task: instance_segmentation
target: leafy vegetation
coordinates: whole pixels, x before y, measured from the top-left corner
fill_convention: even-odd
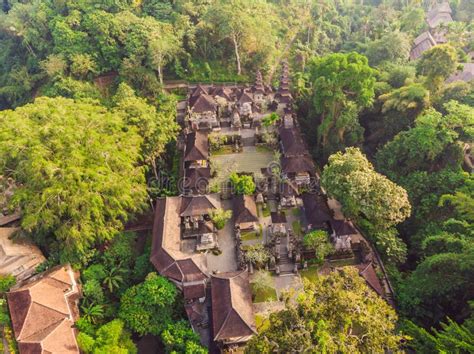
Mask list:
[[[446,42],[425,51],[418,60],[408,60],[414,39],[429,28],[425,17],[436,1],[342,1],[290,0],[285,2],[265,0],[66,1],[4,0],[0,12],[0,205],[3,211],[21,208],[23,232],[44,250],[47,260],[39,271],[65,261],[81,270],[84,298],[81,302],[80,342],[83,352],[134,352],[129,335],[157,334],[167,352],[203,352],[193,333],[183,321],[181,302],[173,286],[157,275],[146,276],[154,270],[149,261],[149,244],[138,255],[134,236],[123,232],[124,224],[148,209],[148,200],[179,192],[172,182],[178,180],[180,151],[172,143],[180,129],[175,122],[176,98],[164,89],[169,79],[209,82],[250,83],[259,69],[267,85],[277,85],[281,60],[289,62],[296,113],[313,157],[321,164],[323,188],[342,203],[343,211],[366,233],[380,252],[392,277],[403,330],[412,337],[405,346],[418,352],[472,352],[473,250],[473,180],[467,155],[472,148],[474,119],[474,83],[449,80],[472,60],[468,55],[474,48],[473,4],[471,0],[450,1],[454,21],[440,26]],[[399,336],[393,334],[395,317],[371,297],[363,300],[357,275],[350,282],[345,275],[319,279],[313,271],[313,293],[306,292],[307,306],[303,302],[271,316],[249,347],[265,353],[274,350],[271,343],[278,343],[280,352],[298,347],[321,351],[380,352],[398,349]],[[230,179],[236,194],[254,194],[255,184],[250,176],[233,174]],[[270,258],[266,249],[257,247],[246,250],[247,261],[262,265]],[[228,153],[233,149],[210,134],[212,152]],[[331,313],[325,301],[315,303],[323,294],[337,303]],[[264,117],[263,126],[275,125],[277,114]],[[15,181],[14,193],[3,190],[4,181]],[[357,317],[349,311],[355,302],[364,308]],[[229,216],[219,215],[214,218],[217,227],[224,225]],[[1,278],[1,291],[13,285],[10,279]],[[357,329],[351,338],[339,323]],[[268,146],[276,146],[275,136],[265,135]],[[370,331],[366,339],[357,338],[360,328]],[[297,220],[291,225],[298,235],[303,233]],[[350,287],[333,290],[332,282]],[[315,238],[313,246],[320,245],[321,237]],[[8,326],[4,336],[13,338]],[[270,214],[266,204],[262,215]],[[370,324],[365,317],[374,313]]]

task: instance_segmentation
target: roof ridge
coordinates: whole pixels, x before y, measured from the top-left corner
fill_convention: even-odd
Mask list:
[[[27,314],[24,321],[23,320],[23,325],[19,334],[16,339],[18,341],[23,341],[23,338],[21,338],[22,333],[25,327],[26,326],[24,326],[28,319],[31,314],[31,308],[33,305],[33,303],[37,305],[64,316],[59,322],[60,322],[68,316],[69,316],[69,314],[65,314],[57,310],[51,308],[47,306],[32,300],[30,303]],[[25,338],[28,338],[40,332],[41,331],[38,331],[33,333],[27,337]],[[47,328],[51,326],[51,325],[41,330],[42,331]]]

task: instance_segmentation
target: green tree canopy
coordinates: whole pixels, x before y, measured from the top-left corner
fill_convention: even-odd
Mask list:
[[[137,349],[130,337],[130,334],[124,328],[124,323],[118,319],[114,320],[99,327],[93,336],[80,332],[77,338],[78,344],[82,352],[89,354],[105,354],[109,353],[120,354],[132,354],[137,353]]]
[[[417,70],[419,74],[426,76],[426,83],[428,88],[434,92],[438,91],[442,84],[450,75],[454,73],[457,67],[457,55],[456,50],[451,46],[446,44],[436,46],[424,52],[420,60],[417,64]]]
[[[325,276],[318,276],[313,284],[306,281],[304,292],[298,296],[295,305],[287,304],[286,309],[271,314],[269,318],[269,325],[250,341],[246,349],[247,353],[297,352],[320,352],[381,353],[387,350],[397,350],[400,344],[401,336],[397,335],[395,331],[397,316],[394,310],[374,292],[369,290],[363,279],[359,276],[357,270],[349,267]]]
[[[132,213],[142,210],[146,199],[146,189],[143,169],[139,165],[141,139],[134,128],[126,126],[121,116],[111,112],[95,103],[78,102],[63,98],[38,98],[34,103],[14,110],[0,112],[0,153],[1,169],[20,183],[12,201],[22,209],[22,228],[32,234],[36,241],[46,245],[52,239],[57,242],[55,249],[60,251],[62,259],[76,261],[93,246],[112,239]]]
[[[358,121],[358,114],[361,109],[371,105],[374,96],[375,72],[369,67],[367,58],[359,54],[353,52],[348,54],[331,54],[321,58],[315,58],[310,62],[309,69],[310,74],[309,83],[311,90],[309,99],[314,112],[319,116],[318,139],[320,146],[325,147],[328,143],[329,136],[333,136],[337,140],[336,144],[344,144],[344,136],[346,132],[357,130],[356,127],[360,127]]]
[[[143,282],[128,289],[123,295],[120,302],[119,316],[130,330],[143,336],[147,334],[160,335],[165,328],[172,322],[175,302],[178,294],[175,286],[168,280],[154,273],[150,273]]]

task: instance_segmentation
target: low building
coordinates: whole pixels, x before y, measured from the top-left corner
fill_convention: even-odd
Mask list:
[[[331,230],[331,240],[335,248],[336,252],[346,252],[351,250],[351,239],[353,235],[357,235],[358,232],[350,221],[344,220],[336,220],[332,219],[330,222]]]
[[[18,282],[27,278],[34,274],[37,267],[46,260],[39,248],[32,243],[25,240],[14,240],[13,235],[21,229],[13,227],[0,227],[0,275],[14,275]]]
[[[241,93],[237,102],[238,110],[239,108],[239,113],[241,117],[250,117],[252,114],[252,107],[254,102],[251,93],[247,92],[244,88]]]
[[[434,29],[439,26],[453,21],[452,16],[452,11],[448,1],[444,1],[441,3],[437,4],[428,12],[427,17],[427,22],[430,28],[430,29]]]
[[[257,333],[254,314],[252,304],[252,297],[248,273],[245,269],[244,271],[225,273],[211,276],[212,320],[212,338],[221,349],[231,346],[237,346],[244,345],[251,337]]]
[[[245,195],[236,195],[233,200],[233,208],[234,222],[236,227],[240,228],[241,231],[248,230],[254,230],[259,220],[257,212],[257,207],[253,196]]]
[[[281,208],[291,208],[296,206],[296,197],[299,193],[298,188],[294,183],[289,180],[284,180],[279,183],[280,188],[279,193],[280,201],[279,199],[279,204]]]
[[[184,160],[185,168],[193,169],[194,168],[207,168],[209,164],[208,162],[209,156],[209,148],[208,137],[207,133],[201,132],[193,132],[186,135],[186,140],[184,154]]]
[[[214,99],[209,95],[205,93],[201,93],[196,96],[191,96],[189,100],[188,111],[188,115],[187,119],[189,124],[193,130],[206,129],[210,129],[214,128],[219,127],[219,123],[217,117],[217,108],[218,106]]]
[[[183,197],[174,197],[158,198],[156,205],[156,209],[152,235],[152,248],[150,260],[160,274],[170,279],[183,291],[186,301],[205,300],[205,286],[208,278],[206,258],[204,253],[198,253],[203,247],[214,248],[218,245],[216,236],[209,224],[209,212],[219,206],[216,196],[185,196]]]
[[[272,235],[277,236],[285,236],[287,232],[286,224],[287,222],[286,214],[283,212],[271,212],[271,224],[272,222],[271,229]]]
[[[377,275],[373,262],[369,262],[367,263],[362,263],[357,265],[356,267],[359,271],[359,275],[364,278],[368,286],[373,290],[380,296],[383,298],[386,298],[386,294],[382,285],[381,281]]]
[[[7,299],[11,317],[13,329],[20,353],[80,353],[76,339],[77,331],[74,326],[74,322],[78,319],[79,313],[77,305],[80,295],[78,284],[78,274],[74,272],[70,265],[56,267],[29,280],[16,286],[7,293]]]
[[[302,196],[303,204],[307,226],[307,231],[319,229],[329,230],[329,223],[332,219],[332,214],[323,196],[316,194],[307,193],[303,193]]]
[[[281,169],[288,179],[298,186],[310,184],[311,178],[315,172],[315,168],[314,163],[310,157],[305,155],[306,156],[282,157],[281,160]]]
[[[414,40],[414,44],[412,49],[410,53],[410,58],[411,60],[415,60],[421,57],[424,52],[430,49],[436,45],[438,45],[437,44],[430,32],[426,31],[420,35]]]
[[[299,131],[294,128],[287,128],[283,126],[279,128],[279,132],[280,146],[283,156],[288,157],[300,156],[305,155],[309,155],[308,151]]]
[[[183,181],[182,189],[185,194],[189,194],[202,195],[207,193],[209,188],[209,181],[211,176],[211,172],[209,167],[205,168],[193,168],[185,169],[184,176],[185,177]]]

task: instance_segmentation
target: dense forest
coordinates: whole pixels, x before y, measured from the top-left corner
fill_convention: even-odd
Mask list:
[[[85,353],[135,352],[130,336],[159,335],[166,352],[206,353],[184,318],[180,296],[170,282],[156,275],[148,261],[150,246],[145,244],[143,255],[133,252],[134,239],[122,231],[125,224],[148,209],[155,196],[174,193],[152,184],[154,176],[176,174],[175,140],[179,131],[175,118],[177,101],[184,92],[163,89],[168,81],[249,83],[260,69],[266,84],[277,86],[281,61],[289,61],[299,120],[312,154],[320,166],[323,187],[341,202],[344,213],[358,224],[380,252],[395,290],[398,318],[396,334],[386,337],[380,332],[380,341],[345,347],[350,352],[378,352],[379,348],[411,349],[421,353],[474,353],[474,182],[470,155],[474,133],[474,82],[448,80],[474,59],[474,1],[450,0],[453,21],[441,27],[446,41],[424,52],[417,60],[409,60],[414,39],[428,29],[425,17],[437,0],[102,0],[3,0],[0,20],[0,192],[5,192],[5,179],[13,179],[15,193],[5,193],[0,200],[0,207],[21,208],[23,236],[32,238],[49,257],[44,269],[60,262],[70,262],[81,270],[85,297],[81,305],[79,344]],[[305,322],[301,311],[310,316],[336,316],[330,310],[316,314],[301,303],[302,310],[275,316],[271,325],[282,348],[300,335],[297,329],[280,328],[283,320]],[[250,344],[249,353],[269,350],[258,339]],[[314,348],[334,353],[336,345],[326,347],[313,338]],[[354,315],[347,309],[331,322],[346,321]],[[379,306],[376,299],[366,299],[361,309]],[[354,282],[354,295],[361,298],[360,283]],[[342,295],[331,293],[335,305]]]

